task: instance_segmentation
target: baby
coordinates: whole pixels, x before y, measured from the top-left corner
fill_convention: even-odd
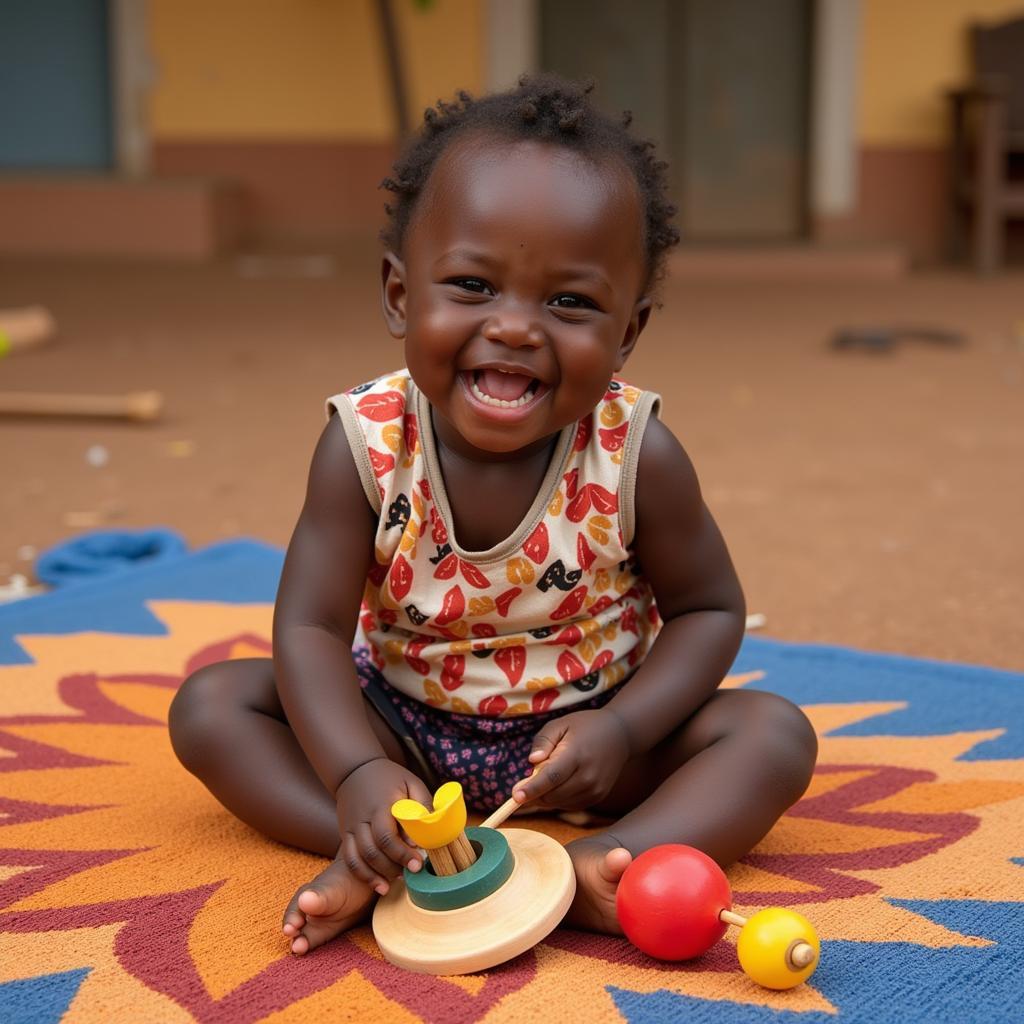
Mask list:
[[[423,859],[389,813],[393,801],[408,796],[429,806],[434,785],[452,779],[462,782],[469,806],[486,812],[512,796],[535,809],[590,810],[615,823],[568,845],[578,882],[568,924],[616,934],[615,888],[632,857],[659,843],[690,843],[726,866],[749,851],[806,789],[816,758],[816,737],[802,712],[779,696],[747,689],[718,690],[744,634],[745,599],[684,448],[655,415],[660,399],[616,378],[647,324],[665,255],[678,238],[665,195],[664,165],[620,123],[595,110],[585,89],[547,75],[524,80],[510,92],[428,109],[422,131],[396,165],[382,267],[382,306],[388,331],[403,343],[406,368],[328,399],[329,419],[313,457],[306,499],[288,550],[275,609],[273,660],[238,660],[207,667],[186,680],[171,707],[170,733],[177,756],[234,815],[276,840],[333,858],[328,866],[290,900],[282,924],[293,953],[304,954],[361,920],[403,867],[419,871]]]

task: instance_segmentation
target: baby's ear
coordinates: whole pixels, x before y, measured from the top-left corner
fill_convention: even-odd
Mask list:
[[[396,339],[404,339],[406,331],[406,306],[407,292],[405,280],[405,268],[403,263],[395,253],[388,251],[383,255],[381,271],[381,291],[382,309],[389,333]]]
[[[635,304],[615,362],[615,368],[616,372],[622,368],[635,346],[640,334],[647,324],[653,304],[653,299],[649,296],[643,296]]]

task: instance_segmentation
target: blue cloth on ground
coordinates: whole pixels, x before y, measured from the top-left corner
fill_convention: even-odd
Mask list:
[[[96,530],[58,544],[39,555],[35,565],[35,574],[40,581],[52,587],[63,587],[102,577],[117,575],[140,568],[178,559],[187,553],[187,545],[183,537],[175,531],[162,528],[139,530]]]

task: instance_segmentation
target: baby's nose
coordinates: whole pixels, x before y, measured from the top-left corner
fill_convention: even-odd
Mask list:
[[[545,342],[545,335],[543,329],[532,314],[523,308],[508,308],[492,316],[483,327],[483,336],[491,341],[500,342],[510,347],[541,347]]]

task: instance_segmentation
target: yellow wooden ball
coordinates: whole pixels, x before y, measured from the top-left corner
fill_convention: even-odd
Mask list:
[[[773,989],[786,989],[794,987],[807,979],[817,967],[820,951],[819,940],[814,928],[808,920],[799,913],[779,908],[767,908],[751,916],[741,930],[737,942],[737,952],[740,963],[745,973],[760,985]],[[814,957],[805,966],[797,967],[791,959],[794,948],[798,943],[806,943],[813,949]]]

